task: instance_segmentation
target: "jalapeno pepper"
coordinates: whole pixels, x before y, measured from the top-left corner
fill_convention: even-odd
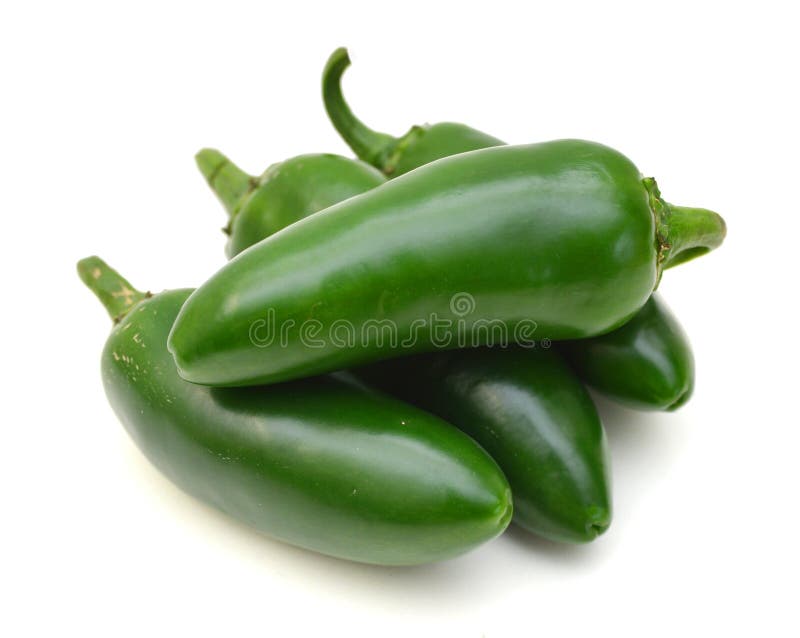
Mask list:
[[[641,409],[675,410],[687,402],[694,387],[694,361],[688,339],[678,322],[655,293],[641,310],[627,323],[613,332],[591,339],[563,343],[559,346],[583,380],[604,394],[622,403]]]
[[[607,147],[582,140],[563,140],[533,145],[494,147],[441,159],[329,208],[269,238],[232,260],[190,297],[176,320],[168,342],[182,377],[196,383],[225,386],[278,382],[410,353],[490,343],[493,332],[485,324],[497,325],[510,342],[532,337],[560,340],[597,336],[620,326],[645,304],[665,268],[705,253],[720,244],[726,231],[722,219],[711,211],[670,205],[662,199],[653,179],[644,179],[625,156]],[[353,344],[334,337],[341,326],[355,338]],[[433,328],[444,320],[451,327],[443,340]],[[369,329],[378,321],[389,333]],[[467,300],[467,313],[454,302]]]
[[[116,322],[102,354],[103,381],[109,401],[138,447],[158,469],[186,492],[273,537],[318,552],[362,562],[393,565],[430,562],[457,555],[499,534],[508,524],[512,512],[509,485],[494,461],[469,437],[438,418],[342,377],[323,377],[266,388],[212,389],[182,381],[165,346],[171,324],[191,290],[172,290],[152,296],[135,290],[128,282],[96,257],[79,262],[80,277],[98,296]]]
[[[204,149],[196,154],[197,164],[212,189],[228,211],[230,218],[225,230],[229,237],[226,251],[229,258],[255,243],[251,238],[267,236],[312,213],[366,191],[386,181],[379,172],[365,163],[332,154],[310,154],[298,156],[272,165],[258,178],[246,174],[216,149]]]
[[[604,432],[594,405],[580,381],[555,350],[489,349],[479,348],[403,358],[351,371],[363,382],[390,393],[440,416],[468,434],[490,453],[507,477],[514,496],[514,522],[530,531],[559,542],[588,542],[606,530],[611,521],[611,500],[608,473],[608,457]],[[256,221],[242,230],[241,244],[250,245],[268,236],[267,226]],[[265,199],[260,209],[265,219],[274,219],[270,200]],[[294,188],[307,188],[305,181],[294,182]],[[314,200],[312,191],[305,194]]]
[[[641,409],[677,409],[689,399],[694,382],[694,363],[690,345],[676,318],[672,315],[663,300],[649,301],[640,312],[619,330],[597,338],[576,341],[564,347],[579,374],[598,391],[614,399]],[[336,129],[359,157],[370,162],[391,176],[406,172],[426,163],[460,152],[499,145],[500,141],[461,124],[444,123],[425,127],[414,126],[404,138],[398,139],[373,131],[353,115],[342,94],[341,76],[350,63],[346,49],[340,48],[331,55],[323,73],[322,85],[325,108]]]
[[[457,123],[445,122],[432,125],[413,126],[406,134],[399,138],[372,130],[353,114],[343,97],[341,89],[341,77],[350,62],[347,50],[339,47],[330,57],[323,72],[323,98],[328,115],[337,130],[353,151],[357,157],[382,171],[388,176],[395,177],[435,160],[455,154],[504,144],[501,140],[465,125]]]
[[[540,348],[529,350],[513,347],[467,349],[413,356],[379,363],[354,371],[362,380],[442,417],[471,436],[497,461],[510,483],[514,497],[514,522],[530,531],[555,541],[579,543],[591,541],[606,530],[611,520],[611,503],[606,438],[594,405],[580,381],[557,352]]]

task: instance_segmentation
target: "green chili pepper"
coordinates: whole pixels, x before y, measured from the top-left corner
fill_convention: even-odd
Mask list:
[[[653,295],[641,311],[622,327],[605,335],[589,339],[558,344],[582,379],[607,396],[636,408],[674,410],[686,403],[691,395],[694,383],[694,362],[688,339],[677,321],[657,295]]]
[[[604,433],[595,407],[580,381],[554,350],[488,349],[480,348],[404,358],[354,370],[353,374],[362,381],[429,410],[466,432],[490,453],[506,475],[514,495],[514,521],[530,531],[561,542],[588,542],[603,532],[610,524],[611,512],[607,453]],[[256,221],[241,231],[244,246],[255,243],[272,233],[263,231],[268,226]],[[274,219],[269,200],[264,200],[261,212],[266,219]]]
[[[230,219],[226,231],[229,237],[226,253],[231,257],[253,244],[252,237],[270,235],[284,227],[310,214],[368,190],[386,181],[377,170],[362,162],[331,154],[311,154],[299,156],[272,165],[259,177],[248,176],[216,149],[204,149],[196,154],[197,164],[207,181],[229,213]]]
[[[358,561],[387,565],[424,563],[454,556],[498,535],[507,526],[512,514],[509,485],[496,464],[472,439],[438,418],[344,378],[322,377],[266,388],[212,389],[181,380],[164,345],[172,322],[192,290],[172,290],[152,296],[139,292],[97,257],[83,259],[78,266],[80,277],[99,297],[116,323],[102,355],[103,380],[109,401],[137,445],[156,467],[186,492],[273,537],[314,551]]]
[[[514,522],[535,533],[560,542],[588,542],[604,532],[610,523],[611,513],[606,438],[594,405],[580,381],[556,351],[538,348],[529,350],[514,348],[478,348],[414,356],[378,363],[355,371],[362,380],[429,411],[456,425],[483,446],[498,463],[507,477],[514,496]]]
[[[635,317],[616,332],[601,337],[574,342],[566,349],[579,374],[599,391],[624,403],[645,409],[676,409],[689,399],[694,380],[694,366],[691,348],[677,320],[669,311],[662,300],[649,302]],[[353,115],[342,94],[341,76],[350,63],[346,48],[339,48],[331,55],[324,70],[322,84],[326,110],[336,129],[359,157],[392,175],[408,171],[435,160],[460,152],[499,145],[500,141],[461,124],[439,124],[432,127],[413,127],[402,143],[387,135],[372,131]],[[390,170],[398,161],[402,171]]]
[[[460,153],[505,144],[498,139],[463,124],[448,122],[412,127],[406,134],[399,138],[370,129],[353,114],[343,97],[341,89],[341,77],[350,62],[347,50],[339,47],[330,57],[323,73],[323,96],[326,110],[336,129],[353,151],[357,157],[382,171],[387,175],[394,177],[441,158]]]
[[[496,326],[509,341],[528,341],[533,337],[560,340],[597,336],[622,325],[646,303],[664,269],[718,247],[726,233],[723,220],[711,211],[673,206],[662,200],[653,179],[642,179],[636,167],[620,153],[599,144],[577,140],[562,140],[540,144],[489,148],[442,159],[333,206],[265,240],[231,261],[190,297],[176,321],[168,341],[182,377],[196,383],[223,386],[269,383],[317,374],[410,353],[491,343]],[[444,339],[436,328],[449,321]]]

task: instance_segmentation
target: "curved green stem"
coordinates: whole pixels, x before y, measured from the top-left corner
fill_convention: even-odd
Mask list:
[[[323,98],[327,114],[336,129],[358,158],[372,165],[380,170],[384,170],[386,161],[398,139],[390,135],[373,130],[367,126],[353,114],[343,96],[341,89],[341,78],[345,70],[350,64],[347,49],[342,47],[333,52],[329,58],[323,71],[322,84]]]
[[[131,284],[99,257],[92,256],[80,260],[77,265],[78,274],[87,287],[94,293],[103,305],[114,322],[118,322],[126,315],[128,311],[140,301],[151,296],[149,292],[141,292],[132,287]]]
[[[716,213],[707,209],[677,206],[663,200],[654,178],[646,178],[642,180],[649,197],[651,209],[655,217],[656,227],[656,237],[658,244],[658,271],[678,265],[707,253],[721,245],[726,235],[726,225],[723,218]]]
[[[195,156],[197,165],[209,185],[230,215],[234,213],[242,197],[253,188],[255,178],[249,175],[240,169],[228,158],[218,150],[207,148],[199,151]]]

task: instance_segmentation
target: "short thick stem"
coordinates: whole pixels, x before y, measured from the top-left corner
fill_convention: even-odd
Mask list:
[[[726,224],[721,216],[711,210],[671,205],[662,198],[654,178],[644,178],[643,184],[648,193],[650,206],[656,222],[656,240],[658,244],[658,271],[675,266],[707,253],[721,245],[726,235]]]
[[[198,152],[195,156],[197,165],[210,187],[224,206],[229,215],[233,215],[242,197],[252,189],[255,179],[240,169],[228,158],[218,150],[207,148]]]
[[[345,100],[341,88],[341,77],[350,63],[346,48],[338,48],[330,57],[323,72],[322,83],[323,98],[327,114],[336,129],[358,158],[372,165],[380,170],[384,170],[387,158],[398,141],[394,136],[372,130],[354,115]]]
[[[664,262],[663,267],[668,268],[675,266],[707,253],[721,245],[726,235],[726,225],[722,217],[715,212],[705,209],[678,206],[667,204],[669,212],[666,239],[669,246]]]
[[[150,293],[138,291],[116,271],[98,257],[93,256],[85,258],[78,262],[77,268],[80,278],[97,297],[106,309],[111,318],[116,322],[120,321],[138,302],[150,296]]]

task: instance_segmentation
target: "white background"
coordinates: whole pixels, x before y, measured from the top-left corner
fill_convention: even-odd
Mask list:
[[[2,277],[2,540],[0,633],[6,636],[212,635],[477,637],[579,635],[797,635],[798,514],[800,510],[797,315],[798,174],[797,21],[787,3],[535,3],[368,3],[269,3],[43,2],[7,3],[0,14]],[[110,326],[104,311],[74,275],[74,261],[97,252],[143,289],[195,286],[223,264],[223,212],[196,171],[192,156],[202,146],[219,146],[251,173],[294,154],[322,151],[348,153],[323,114],[318,77],[330,51],[348,45],[354,64],[345,76],[345,91],[358,113],[376,128],[399,134],[413,123],[459,120],[513,143],[577,136],[608,143],[631,157],[674,203],[712,207],[726,217],[730,235],[720,251],[666,273],[661,290],[693,339],[698,370],[695,398],[677,414],[635,413],[600,402],[613,453],[615,520],[608,533],[590,546],[564,547],[537,540],[515,529],[466,557],[414,570],[375,568],[323,557],[261,537],[179,492],[142,458],[106,404],[99,376],[99,353]]]

